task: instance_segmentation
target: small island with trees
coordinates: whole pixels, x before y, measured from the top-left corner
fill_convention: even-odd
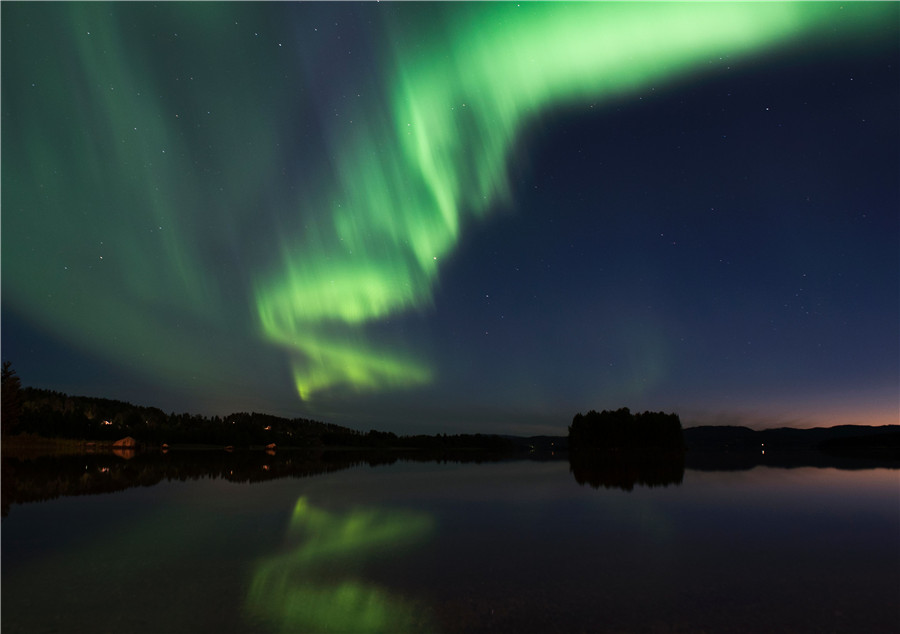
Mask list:
[[[628,408],[575,414],[566,436],[518,436],[490,434],[401,435],[372,429],[367,432],[301,417],[287,418],[254,412],[238,412],[222,416],[167,412],[155,407],[23,386],[9,362],[2,363],[2,516],[8,514],[11,504],[149,485],[167,479],[217,477],[247,483],[282,477],[303,477],[360,464],[374,466],[403,461],[479,462],[505,460],[569,460],[571,474],[580,485],[630,490],[637,486],[681,485],[686,470],[746,470],[761,465],[786,467],[807,466],[846,468],[900,468],[900,426],[849,425],[807,429],[783,428],[755,430],[744,427],[702,426],[683,428],[678,414],[659,412],[632,413]]]
[[[599,413],[593,410],[584,415],[577,413],[568,429],[569,449],[575,451],[588,449],[597,450],[619,450],[662,449],[680,451],[684,451],[684,436],[679,416],[673,413],[655,412],[633,413],[626,407],[614,411],[604,410]]]
[[[685,464],[685,449],[684,436],[679,416],[673,413],[656,412],[632,413],[627,407],[613,411],[605,410],[599,412],[592,410],[585,414],[577,413],[568,429],[568,442],[570,469],[579,484],[589,484],[594,488],[604,487],[631,490],[635,485],[656,486],[679,485],[683,480]]]

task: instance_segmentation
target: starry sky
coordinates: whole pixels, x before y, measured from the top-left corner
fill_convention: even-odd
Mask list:
[[[255,411],[407,433],[563,434],[574,412],[622,407],[679,412],[684,424],[744,424],[754,427],[897,423],[900,376],[900,123],[900,3],[834,3],[207,3],[6,3],[2,5],[2,352],[26,385],[210,415]]]

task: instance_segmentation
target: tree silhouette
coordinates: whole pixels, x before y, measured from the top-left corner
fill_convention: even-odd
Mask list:
[[[618,410],[597,412],[592,410],[585,414],[577,413],[569,427],[569,446],[571,450],[588,449],[641,449],[646,448],[683,449],[684,445],[682,428],[678,415],[659,412],[646,412],[633,415],[627,407]]]
[[[0,395],[0,404],[2,404],[2,412],[0,412],[0,423],[2,423],[2,435],[9,435],[18,426],[21,409],[20,393],[21,385],[20,379],[12,368],[9,360],[2,363],[2,395]]]

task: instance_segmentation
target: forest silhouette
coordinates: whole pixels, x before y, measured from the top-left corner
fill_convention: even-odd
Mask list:
[[[636,485],[649,486],[665,486],[682,483],[685,466],[685,448],[683,432],[678,415],[659,412],[632,413],[627,407],[616,410],[590,411],[586,414],[577,413],[568,429],[568,439],[570,470],[578,484],[588,484],[594,488],[616,488],[629,491]]]
[[[648,412],[632,414],[628,407],[624,407],[614,411],[606,410],[599,412],[592,410],[585,414],[577,413],[568,429],[569,447],[571,451],[596,450],[613,450],[662,449],[684,451],[684,438],[680,419],[677,414],[668,414],[661,412]]]
[[[776,467],[814,466],[850,469],[900,466],[900,427],[850,426],[804,430],[787,428],[757,431],[734,427],[696,427],[683,430],[678,415],[659,412],[632,414],[629,408],[575,415],[566,436],[515,437],[484,434],[401,435],[375,430],[365,432],[305,418],[290,419],[259,413],[236,413],[223,417],[173,413],[109,399],[77,396],[22,386],[9,362],[3,364],[2,512],[7,515],[12,505],[61,497],[110,492],[172,480],[215,478],[251,483],[286,477],[303,477],[364,464],[375,466],[403,461],[490,462],[505,460],[568,460],[575,481],[596,488],[631,490],[636,486],[663,486],[682,483],[685,468],[699,470],[747,470],[763,464]],[[113,444],[124,438],[134,439],[134,447],[122,449]]]

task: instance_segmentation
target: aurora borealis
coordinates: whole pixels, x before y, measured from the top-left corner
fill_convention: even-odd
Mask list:
[[[206,413],[251,410],[306,415],[353,426],[403,430],[544,432],[564,426],[573,412],[595,407],[679,410],[685,423],[728,419],[793,423],[880,422],[897,407],[897,330],[898,6],[894,4],[775,3],[165,4],[4,4],[2,184],[3,351],[27,384]]]
[[[433,531],[435,522],[429,515],[417,512],[376,509],[355,509],[342,516],[312,506],[307,498],[301,497],[294,506],[288,532],[290,550],[260,562],[255,569],[248,593],[247,610],[275,626],[275,631],[356,632],[406,632],[421,631],[425,623],[422,607],[400,596],[393,596],[388,590],[360,581],[359,571],[368,560],[401,556]]]

